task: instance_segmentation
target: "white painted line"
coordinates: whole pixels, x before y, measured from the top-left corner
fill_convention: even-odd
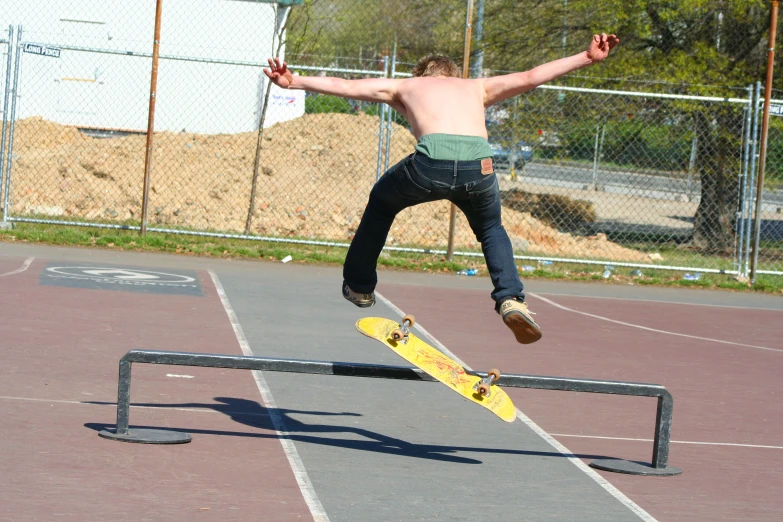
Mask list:
[[[0,277],[3,277],[12,275],[20,273],[26,271],[29,267],[35,258],[33,257],[28,257],[24,262],[22,266],[16,270],[1,274],[0,273]]]
[[[761,445],[737,443],[715,442],[689,441],[683,441],[671,440],[670,443],[675,444],[701,445],[710,446],[725,446],[751,448],[774,449],[783,449],[783,446]],[[552,436],[559,437],[586,438],[595,439],[627,441],[654,442],[654,439],[614,437],[570,434],[557,434],[553,433]]]
[[[318,498],[293,441],[290,437],[282,417],[278,412],[276,404],[270,389],[261,371],[253,370],[253,375],[265,406],[269,410],[269,415],[304,499],[313,517],[315,522],[328,522],[329,518]],[[235,336],[245,356],[252,356],[253,354],[237,317],[216,274],[213,270],[208,270],[235,334]]]
[[[756,349],[775,352],[783,352],[783,349],[779,349],[739,343],[717,339],[696,336],[651,328],[636,324],[621,321],[593,314],[572,309],[559,304],[549,299],[533,293],[526,294],[532,296],[563,310],[606,321],[622,325],[653,332],[676,336],[706,341]]]
[[[540,427],[517,408],[517,417],[533,431],[569,460],[573,464],[596,482],[611,495],[645,522],[656,522],[655,518],[645,511],[574,454]],[[418,329],[434,346],[469,370],[472,369],[436,339],[417,321],[414,327]],[[405,313],[376,291],[374,295],[402,317]]]
[[[166,374],[167,377],[177,378],[181,378],[190,379],[194,378],[194,376],[188,375],[167,374]]]
[[[264,413],[257,413],[237,411],[227,411],[212,409],[207,407],[203,408],[189,408],[151,405],[138,405],[130,404],[131,408],[145,409],[168,410],[204,413],[219,413],[224,415],[255,416],[266,417],[270,415]],[[102,403],[98,402],[82,401],[47,399],[23,397],[11,396],[0,396],[0,400],[12,400],[38,402],[79,405],[92,406],[109,406],[116,407],[116,402],[108,402]]]
[[[736,309],[759,310],[763,310],[775,312],[783,312],[783,310],[771,308],[731,305],[709,304],[703,303],[683,302],[653,299],[644,299],[624,297],[597,296],[593,295],[572,294],[548,292],[537,292],[538,295],[542,295],[566,297],[613,300],[630,301],[658,304],[665,304],[693,306]]]

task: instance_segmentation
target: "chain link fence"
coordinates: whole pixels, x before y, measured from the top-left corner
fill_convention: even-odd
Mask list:
[[[514,210],[504,215],[509,230],[532,218],[540,221],[518,235],[528,238],[531,254],[576,258],[592,251],[595,259],[687,267],[697,260],[699,267],[747,274],[750,225],[755,194],[757,143],[761,117],[757,85],[736,92],[746,97],[724,98],[544,86],[488,111],[488,127],[499,165],[508,171],[501,183],[506,208]],[[762,239],[776,242],[783,220],[776,210],[783,202],[778,193],[769,189],[764,197]],[[761,257],[771,270],[780,270],[774,249]],[[552,233],[537,244],[529,240],[536,237],[536,229]]]
[[[416,141],[405,120],[388,106],[270,87],[261,69],[269,56],[283,56],[297,74],[350,78],[406,77],[419,55],[437,49],[460,61],[465,27],[464,0],[378,2],[298,0],[231,2],[213,0],[164,2],[154,98],[154,138],[148,139],[155,1],[130,6],[118,1],[76,0],[65,2],[12,0],[0,20],[10,28],[0,38],[4,84],[3,125],[9,129],[4,150],[4,221],[26,221],[140,229],[143,220],[145,167],[150,154],[146,230],[347,246],[356,230],[373,183],[385,169],[412,152]],[[714,271],[747,275],[751,256],[763,90],[758,85],[729,89],[721,97],[673,93],[659,83],[637,84],[632,91],[621,81],[582,78],[540,88],[487,110],[486,118],[503,196],[505,225],[521,263],[534,260]],[[783,193],[776,190],[783,175],[783,120],[771,117],[758,265],[761,273],[783,273]],[[398,215],[387,242],[388,250],[444,253],[449,239],[449,203],[416,206]],[[454,238],[455,254],[480,256],[480,249],[463,216],[458,215]],[[500,74],[481,65],[492,51],[490,26],[486,45],[474,42],[481,55],[473,75]]]

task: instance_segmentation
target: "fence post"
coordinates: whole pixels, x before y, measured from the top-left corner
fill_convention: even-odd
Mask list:
[[[754,89],[754,94],[752,106],[752,130],[750,158],[751,162],[749,180],[748,209],[748,216],[745,226],[745,234],[746,238],[745,251],[744,275],[749,278],[750,264],[751,234],[753,223],[753,205],[755,202],[755,192],[756,186],[754,181],[757,174],[757,163],[758,149],[759,127],[758,108],[760,96],[761,83],[757,82]]]
[[[140,234],[142,235],[146,234],[151,164],[152,164],[154,119],[158,70],[162,4],[162,0],[156,0],[156,7],[154,35],[150,93],[148,119],[148,125],[146,139],[146,148],[142,203]]]
[[[9,25],[8,30],[7,53],[6,76],[3,102],[2,109],[2,134],[0,137],[0,194],[4,194],[5,167],[4,158],[5,160],[6,137],[8,114],[8,104],[11,85],[12,57],[13,25]],[[3,223],[6,223],[4,218]]]
[[[13,138],[14,134],[19,85],[21,52],[21,41],[23,28],[20,24],[17,29],[16,39],[15,58],[11,104],[8,147],[7,154],[7,159],[3,193],[3,223],[7,223],[11,170],[13,154]],[[9,55],[10,53],[10,43],[9,45]]]
[[[266,90],[261,106],[254,157],[250,196],[244,231],[245,235],[252,234],[252,222],[255,211],[255,205],[259,173],[261,166],[261,152],[263,144],[263,134],[267,111],[273,83],[268,78],[266,81]],[[281,19],[279,12],[280,4],[275,6],[276,20],[276,25],[272,40],[272,53],[275,58],[279,58],[285,41],[283,36],[285,32],[291,7],[287,7]]]
[[[380,104],[379,125],[379,132],[378,151],[376,175],[376,182],[379,180],[382,174],[383,158],[384,134],[386,129],[385,125],[387,105],[383,103]],[[384,56],[384,77],[389,78],[389,60],[388,56]]]
[[[758,173],[754,227],[754,239],[753,256],[751,262],[750,280],[751,284],[755,284],[760,239],[761,217],[763,197],[763,191],[768,133],[771,94],[773,75],[779,0],[773,0],[770,15],[770,30],[767,69],[765,91],[764,106],[762,119],[761,142]]]
[[[469,78],[470,51],[471,45],[471,28],[472,22],[473,0],[467,0],[466,15],[466,21],[464,43],[463,66],[463,78]],[[450,207],[449,229],[447,251],[447,261],[453,261],[454,239],[456,221],[456,206],[451,202]]]
[[[743,253],[746,239],[745,230],[745,223],[749,207],[748,192],[750,180],[749,166],[750,164],[750,143],[752,135],[753,90],[753,86],[751,84],[747,89],[749,94],[748,105],[744,125],[742,153],[743,163],[740,187],[738,218],[736,228],[738,234],[736,254],[736,264],[738,276],[743,277],[747,276],[743,269]]]
[[[387,108],[386,135],[385,159],[384,170],[386,172],[389,168],[389,163],[391,147],[391,137],[393,129],[392,127],[393,117],[393,108],[389,105]],[[390,78],[394,78],[396,73],[397,51],[397,42],[395,41],[390,67]]]

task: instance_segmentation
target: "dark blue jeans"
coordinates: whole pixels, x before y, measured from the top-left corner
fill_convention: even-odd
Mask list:
[[[482,249],[494,289],[491,296],[496,303],[496,309],[502,301],[508,298],[524,299],[523,288],[515,263],[511,242],[501,222],[501,203],[496,174],[482,175],[480,161],[435,160],[417,152],[391,167],[373,187],[361,221],[347,255],[343,271],[344,282],[355,292],[372,293],[377,285],[377,260],[385,244],[388,233],[397,214],[406,208],[422,203],[446,199],[454,203],[465,215]]]

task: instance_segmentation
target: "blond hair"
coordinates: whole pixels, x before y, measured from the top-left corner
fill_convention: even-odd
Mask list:
[[[462,74],[455,62],[448,57],[442,54],[430,54],[420,59],[414,67],[413,72],[413,77],[432,76],[443,76],[461,78]]]

